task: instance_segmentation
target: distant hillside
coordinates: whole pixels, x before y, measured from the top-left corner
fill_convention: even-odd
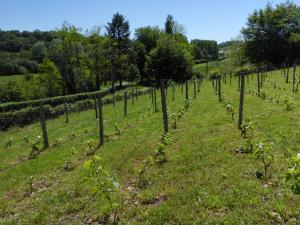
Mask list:
[[[33,73],[36,72],[38,63],[42,61],[46,54],[51,41],[57,37],[57,32],[53,31],[41,32],[43,31],[36,30],[32,32],[26,31],[4,31],[0,30],[0,75],[7,75],[24,74],[29,72]]]

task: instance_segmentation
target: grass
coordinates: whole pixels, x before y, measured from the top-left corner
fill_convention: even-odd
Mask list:
[[[146,174],[149,184],[143,188],[135,186],[144,159],[153,154],[163,130],[161,113],[154,113],[151,101],[148,95],[139,98],[134,105],[128,100],[128,117],[123,117],[123,103],[118,103],[115,109],[110,105],[104,107],[105,129],[106,133],[114,133],[113,124],[117,122],[122,135],[111,135],[102,147],[95,153],[103,159],[103,165],[121,184],[121,190],[113,195],[113,200],[119,203],[118,213],[121,224],[299,224],[300,218],[299,208],[300,198],[292,193],[289,186],[283,182],[289,163],[281,144],[282,134],[286,135],[287,147],[296,153],[299,148],[299,131],[300,103],[299,94],[291,94],[291,84],[285,84],[283,78],[277,70],[268,75],[264,88],[267,96],[267,100],[261,100],[256,96],[248,94],[249,90],[256,90],[256,76],[249,76],[249,85],[246,78],[245,117],[254,121],[256,138],[270,138],[274,141],[273,151],[275,161],[271,169],[272,177],[267,181],[261,181],[254,176],[254,171],[261,171],[262,167],[250,154],[237,154],[235,149],[245,142],[237,128],[237,118],[232,122],[223,105],[219,103],[209,81],[204,81],[201,87],[201,91],[192,102],[189,108],[178,122],[176,130],[171,129],[170,136],[174,142],[166,148],[167,162],[160,165],[154,164],[149,167]],[[16,128],[0,133],[0,170],[8,168],[0,173],[0,224],[80,224],[95,223],[102,220],[106,211],[107,202],[93,198],[90,191],[82,182],[85,176],[82,167],[83,163],[92,157],[86,155],[87,147],[86,141],[92,138],[97,145],[97,129],[94,110],[70,114],[70,123],[64,124],[64,116],[47,122],[51,147],[40,154],[37,159],[15,164],[25,159],[31,148],[23,142],[24,134],[32,139],[41,132],[38,123],[22,128]],[[237,80],[233,79],[231,83],[223,84],[223,93],[237,108],[239,95],[237,88]],[[168,91],[168,107],[171,114],[184,106],[184,97],[181,93],[181,88],[177,87],[175,103],[172,99],[171,90]],[[282,97],[287,95],[294,99],[294,109],[288,112],[283,105],[277,105],[274,101],[276,93]],[[32,175],[34,191],[29,197],[23,195],[29,190],[28,179]],[[72,163],[74,169],[68,172],[63,169],[66,159]],[[3,147],[9,138],[13,138],[12,146],[7,148]],[[282,88],[274,90],[271,81],[275,81]],[[193,87],[188,95],[193,98]]]
[[[219,61],[219,67],[221,72],[225,72],[228,73],[234,70],[235,66],[233,64],[231,59],[230,58],[226,58],[226,59]],[[205,75],[206,73],[206,63],[203,63],[195,65],[193,69]],[[212,70],[217,68],[217,61],[213,61],[208,63],[208,73]]]

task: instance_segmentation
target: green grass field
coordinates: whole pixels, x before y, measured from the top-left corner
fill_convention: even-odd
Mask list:
[[[169,115],[170,137],[173,141],[166,149],[167,162],[163,164],[152,163],[146,170],[145,178],[149,183],[143,187],[136,186],[143,162],[148,156],[153,156],[160,140],[163,129],[161,112],[155,113],[149,95],[142,96],[133,104],[128,100],[128,116],[124,118],[122,102],[118,103],[115,109],[112,105],[104,106],[104,125],[106,134],[111,134],[105,139],[105,144],[96,151],[96,155],[102,158],[102,164],[120,183],[120,189],[110,196],[117,205],[118,224],[300,224],[299,196],[294,195],[284,180],[290,161],[282,144],[285,135],[285,146],[295,154],[299,151],[300,123],[300,98],[298,93],[292,94],[291,83],[287,84],[278,70],[269,74],[264,83],[265,101],[252,94],[256,89],[256,76],[249,76],[249,84],[246,78],[244,117],[253,121],[255,126],[254,135],[256,139],[270,139],[274,143],[272,153],[275,159],[270,170],[271,178],[265,181],[256,178],[254,173],[262,170],[262,165],[249,154],[237,153],[236,149],[245,143],[237,127],[237,115],[233,120],[227,115],[225,107],[220,103],[210,81],[204,81],[196,99],[193,99],[193,86],[190,86],[189,93],[192,103],[177,124],[177,129],[173,129],[172,113],[183,107],[185,97],[181,92],[181,87],[176,87],[175,101],[172,100],[171,87],[168,91],[167,100]],[[6,132],[0,132],[0,224],[102,224],[109,211],[107,201],[102,197],[97,199],[83,181],[86,177],[83,167],[84,162],[94,157],[87,155],[89,139],[95,147],[98,142],[96,112],[92,111],[70,114],[70,122],[66,125],[64,116],[46,122],[51,147],[40,154],[35,160],[26,160],[31,148],[30,144],[24,143],[24,135],[31,141],[41,132],[39,123],[21,128],[13,128]],[[237,79],[227,79],[227,83],[222,83],[223,96],[231,102],[238,109],[239,93],[237,86]],[[294,104],[291,111],[287,111],[284,105],[276,105],[276,98],[292,97]],[[32,189],[31,195],[26,194],[30,188],[29,181],[32,175]],[[65,169],[66,162],[74,168],[70,172]],[[115,134],[115,122],[121,131],[120,135]],[[157,90],[158,106],[160,106],[160,94]],[[270,82],[276,82],[277,86],[276,91]],[[4,147],[11,138],[11,147]]]
[[[226,59],[219,61],[219,68],[221,72],[225,72],[227,73],[233,71],[235,67],[233,64],[232,60],[230,58],[226,58]],[[202,63],[194,66],[194,70],[198,71],[203,74],[205,75],[206,73],[206,63]],[[217,68],[217,62],[215,61],[213,61],[208,63],[208,73],[212,70]]]

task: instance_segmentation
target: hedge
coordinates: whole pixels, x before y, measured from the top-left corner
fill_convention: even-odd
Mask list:
[[[39,111],[39,107],[28,107],[20,110],[15,111],[11,112],[0,113],[0,130],[4,131],[13,126],[23,126],[34,123],[39,120],[40,116]],[[87,100],[82,100],[74,103],[68,104],[68,112],[77,112],[89,110],[94,108],[94,100],[86,99]],[[46,119],[52,119],[64,114],[65,113],[64,104],[61,104],[54,107],[48,104],[44,104],[46,115]],[[113,97],[107,97],[103,99],[103,104],[113,104]],[[143,95],[149,93],[149,89],[141,90],[134,94],[134,96],[139,95]],[[123,96],[119,95],[114,96],[117,102],[123,100]],[[95,94],[89,96],[94,99]],[[130,94],[128,97],[131,98]]]
[[[99,91],[84,93],[80,93],[72,95],[60,96],[49,98],[45,98],[44,100],[44,104],[49,105],[53,107],[63,104],[66,99],[69,103],[73,103],[81,100],[92,99],[94,98],[95,94],[101,93],[104,96],[110,93],[111,89],[106,89],[108,90]],[[14,102],[0,104],[0,111],[1,113],[14,111],[29,107],[36,107],[40,104],[39,103],[40,100],[32,100],[34,101]],[[123,84],[122,88],[121,86],[116,86],[116,90],[120,90],[120,89],[129,87],[131,85],[129,84]]]

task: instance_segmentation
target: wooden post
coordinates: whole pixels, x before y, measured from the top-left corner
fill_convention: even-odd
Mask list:
[[[158,112],[157,106],[157,102],[156,89],[154,89],[154,111],[157,112]]]
[[[164,80],[160,80],[161,98],[162,108],[163,118],[164,128],[164,132],[165,134],[168,133],[168,123],[167,106],[166,100],[165,87]]]
[[[132,99],[132,103],[134,106],[134,89],[132,89],[131,97]]]
[[[217,94],[218,90],[218,78],[214,81],[216,82],[215,85],[215,94]]]
[[[42,100],[39,101],[40,117],[40,121],[43,134],[43,139],[44,147],[45,149],[49,148],[49,144],[47,132],[46,126],[46,122],[45,109],[44,109]]]
[[[188,91],[188,79],[186,82],[186,100],[190,99],[189,98]]]
[[[260,86],[261,88],[260,79],[259,71],[257,71],[257,83],[258,93],[258,97],[260,97]]]
[[[222,102],[222,98],[221,87],[221,76],[219,76],[217,80],[218,80],[218,92],[219,102]]]
[[[262,89],[263,85],[263,72],[261,72],[260,75],[260,86]]]
[[[239,113],[238,124],[238,129],[242,129],[241,128],[243,120],[243,111],[244,97],[244,93],[245,81],[245,77],[244,73],[242,73],[240,74],[241,78],[241,81],[240,96]]]
[[[198,92],[200,92],[200,79],[197,79]]]
[[[289,74],[290,68],[288,66],[286,76],[286,83],[289,83]]]
[[[240,90],[241,86],[240,88],[241,84],[241,76],[239,74],[238,79],[238,90]]]
[[[68,107],[66,101],[66,99],[64,99],[64,109],[66,117],[66,121],[64,122],[68,123],[69,121],[69,114]]]
[[[293,74],[293,89],[292,89],[294,93],[296,91],[295,87],[296,81],[296,62],[294,63]]]
[[[194,80],[194,99],[196,99],[196,95],[197,89],[196,80]]]
[[[124,116],[127,116],[127,92],[124,92]]]
[[[103,119],[102,102],[102,97],[100,93],[98,95],[98,104],[99,120],[99,146],[103,145],[104,141],[104,128]]]
[[[173,82],[172,87],[172,100],[175,101],[175,85]]]
[[[96,94],[94,98],[94,102],[95,116],[97,120],[98,117],[98,112],[97,99],[97,95]]]
[[[154,89],[155,88],[151,87],[151,99],[152,105],[154,102]]]

